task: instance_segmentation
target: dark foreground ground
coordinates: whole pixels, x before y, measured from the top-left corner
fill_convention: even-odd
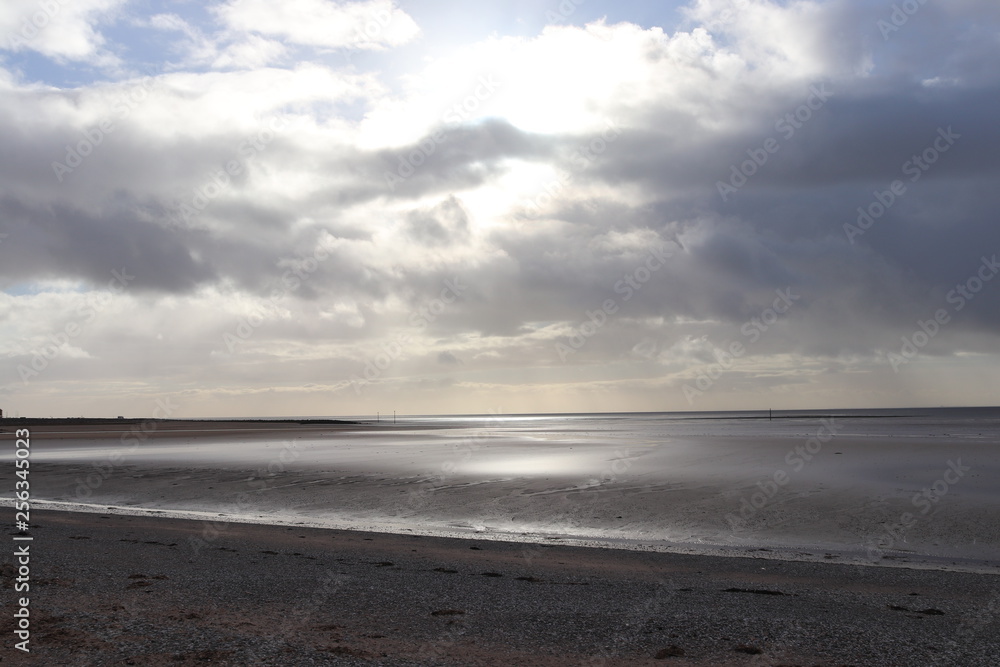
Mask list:
[[[1000,654],[1000,577],[941,571],[679,555],[237,524],[220,524],[172,519],[34,511],[30,551],[30,656],[14,649],[12,589],[15,573],[9,555],[3,558],[4,599],[2,665],[50,665],[798,665],[997,665]]]

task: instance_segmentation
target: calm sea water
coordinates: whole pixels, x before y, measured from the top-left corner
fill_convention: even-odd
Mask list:
[[[540,541],[555,540],[703,551],[717,547],[821,552],[835,559],[852,552],[871,559],[889,558],[1000,561],[1000,407],[803,411],[645,413],[512,415],[440,415],[383,417],[339,417],[365,422],[357,427],[306,428],[279,434],[234,434],[205,438],[180,433],[150,441],[116,459],[117,438],[33,443],[33,497],[88,507],[118,507],[133,511],[165,510],[256,521],[301,523],[358,529]],[[13,477],[0,473],[6,485],[13,488]]]
[[[617,442],[631,437],[640,439],[662,437],[713,436],[765,438],[770,437],[782,438],[804,433],[822,419],[833,419],[844,425],[845,430],[838,433],[874,437],[917,438],[921,437],[1000,438],[1000,407],[965,407],[768,411],[589,413],[442,415],[396,415],[394,424],[399,427],[416,426],[439,428],[460,428],[522,434],[549,434],[555,432],[570,434],[603,434]],[[366,422],[376,422],[373,415],[338,417],[336,418]],[[378,423],[387,427],[393,425],[393,417],[381,415]],[[331,417],[320,416],[303,419],[326,419]]]

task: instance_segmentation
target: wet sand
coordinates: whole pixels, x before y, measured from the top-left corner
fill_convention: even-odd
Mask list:
[[[27,658],[12,648],[12,618],[3,617],[4,664],[271,665],[305,664],[370,665],[821,665],[993,665],[1000,652],[1000,578],[982,574],[626,551],[231,523],[209,535],[204,522],[135,516],[34,511],[31,588],[32,654]],[[8,591],[14,571],[5,559],[3,577]]]
[[[586,420],[555,429],[538,428],[525,421],[472,424],[462,421],[386,424],[190,421],[32,425],[32,491],[38,507],[133,513],[160,509],[179,517],[213,518],[216,522],[255,522],[534,542],[551,542],[705,554],[748,554],[764,547],[772,557],[1000,571],[1000,491],[994,481],[1000,472],[1000,449],[995,431],[930,433],[888,420],[842,420],[834,436],[806,460],[804,446],[823,424],[818,418],[789,420],[778,425],[734,421],[669,423],[662,434],[627,433],[627,426],[595,431]],[[915,495],[942,482],[957,461],[962,472],[941,496],[915,506]],[[4,465],[0,473],[6,504],[14,485],[13,466]]]

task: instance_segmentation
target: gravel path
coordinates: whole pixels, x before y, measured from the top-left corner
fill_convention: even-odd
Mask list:
[[[1000,655],[1000,577],[960,572],[683,555],[238,524],[209,525],[203,522],[134,516],[34,511],[31,550],[31,656],[14,649],[12,605],[4,603],[2,664],[77,665],[742,665],[751,666],[928,665],[995,666]],[[14,572],[9,555],[3,562],[5,600],[11,599]]]

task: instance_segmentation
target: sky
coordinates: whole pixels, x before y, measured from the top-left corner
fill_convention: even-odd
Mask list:
[[[0,402],[6,416],[252,416],[803,409],[1000,404],[1000,173],[1000,5],[993,0],[699,0],[652,3],[625,1],[289,0],[11,0],[0,5]]]

